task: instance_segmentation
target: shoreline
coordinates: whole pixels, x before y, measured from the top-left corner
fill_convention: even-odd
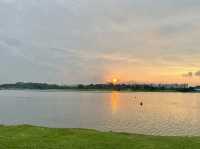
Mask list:
[[[115,131],[109,130],[100,130],[93,128],[78,128],[74,127],[70,128],[66,127],[53,127],[40,125],[21,123],[23,124],[0,124],[0,129],[3,128],[19,128],[17,127],[22,128],[20,127],[29,128],[37,128],[42,129],[59,130],[74,130],[87,131],[91,131],[99,133],[110,133],[114,134],[133,135],[142,136],[157,137],[167,137],[184,138],[199,137],[200,139],[200,134],[198,135],[171,135],[151,134],[136,133],[132,132]]]
[[[67,128],[52,128],[35,126],[27,125],[0,125],[0,148],[5,149],[3,148],[10,149],[25,149],[29,148],[40,149],[97,149],[134,149],[179,149],[185,148],[190,149],[196,149],[200,148],[200,136],[189,137],[185,136],[156,136],[136,134],[126,133],[120,132],[122,133],[114,132],[103,132],[95,130],[89,129],[83,129],[73,128],[75,129]]]
[[[23,89],[13,88],[11,89],[0,89],[0,91],[60,91],[65,92],[69,91],[80,92],[112,92],[127,93],[143,92],[149,93],[147,92],[152,93],[157,93],[155,92],[160,93],[200,93],[200,91],[186,91],[170,90],[116,90],[100,89]]]

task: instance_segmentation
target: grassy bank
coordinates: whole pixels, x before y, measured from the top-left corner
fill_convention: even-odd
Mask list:
[[[169,137],[149,136],[129,134],[120,133],[104,132],[100,132],[92,130],[74,129],[55,129],[36,127],[24,125],[22,126],[0,126],[0,149],[200,149],[200,137]]]

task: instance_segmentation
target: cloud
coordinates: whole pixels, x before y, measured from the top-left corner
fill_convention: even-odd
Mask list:
[[[17,0],[1,0],[2,2],[10,4],[11,3],[13,3]]]
[[[196,72],[195,71],[195,76],[196,76],[200,77],[200,70]]]
[[[189,72],[182,75],[184,77],[193,77],[193,72]]]
[[[191,72],[185,73],[181,75],[184,77],[200,77],[200,69],[199,71]]]
[[[200,0],[155,0],[154,4],[151,0],[88,0],[56,0],[52,1],[46,0],[0,0],[0,61],[0,74],[5,74],[4,77],[0,76],[0,83],[8,80],[21,81],[26,77],[30,81],[41,81],[45,80],[55,82],[59,81],[62,82],[79,83],[83,81],[92,82],[97,82],[109,71],[114,74],[117,73],[134,75],[135,74],[149,80],[144,74],[152,73],[156,77],[162,74],[175,76],[177,72],[182,72],[186,70],[193,71],[182,75],[186,77],[196,76],[193,70],[198,70],[199,59],[200,55],[198,38],[200,34],[199,28],[200,22]],[[26,73],[34,71],[41,72],[38,76],[33,73]],[[47,72],[51,76],[46,79]],[[8,65],[9,69],[3,68]],[[16,76],[10,74],[14,74],[18,71]]]

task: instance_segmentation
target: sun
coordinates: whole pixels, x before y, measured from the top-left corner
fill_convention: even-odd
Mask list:
[[[118,80],[117,78],[113,78],[112,81],[113,84],[115,84],[119,81]]]

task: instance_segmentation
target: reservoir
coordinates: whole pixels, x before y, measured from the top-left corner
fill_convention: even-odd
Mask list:
[[[30,90],[0,90],[0,124],[11,125],[26,124],[49,127],[64,128],[81,128],[96,129],[102,131],[107,131],[124,132],[141,134],[158,135],[183,136],[200,135],[200,94],[196,93],[181,93],[173,92],[175,93],[161,92],[110,92],[88,91],[58,91],[54,90],[50,91]]]

